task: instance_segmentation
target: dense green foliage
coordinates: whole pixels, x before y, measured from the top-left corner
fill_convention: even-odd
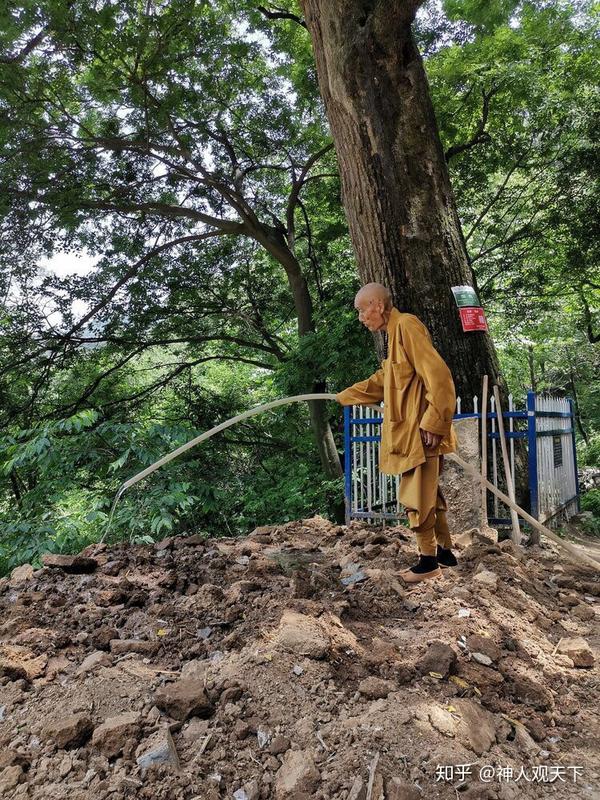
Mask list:
[[[105,535],[112,498],[122,482],[186,440],[253,405],[323,384],[334,392],[370,373],[377,364],[370,338],[357,322],[351,303],[358,283],[340,198],[336,164],[318,94],[308,34],[295,19],[269,19],[251,2],[172,0],[166,4],[46,1],[13,3],[0,13],[0,259],[0,573],[47,550],[72,551]],[[576,400],[582,463],[600,464],[599,120],[597,7],[593,2],[427,2],[414,26],[424,57],[469,254],[505,374],[519,405],[528,387],[571,395]],[[176,532],[243,533],[255,526],[317,513],[343,518],[342,481],[324,479],[305,407],[291,406],[248,420],[165,467],[127,493],[116,509],[108,537],[143,541]],[[44,269],[43,258],[85,251],[95,264],[85,275]],[[295,279],[304,281],[311,299],[311,331],[299,336],[298,307],[292,288]],[[331,404],[329,417],[341,453],[341,410]],[[296,3],[280,1],[293,15],[300,16]]]
[[[582,510],[591,512],[596,517],[600,518],[600,489],[592,489],[585,494],[582,500]]]
[[[586,512],[584,523],[584,529],[589,533],[593,535],[600,536],[600,489],[592,489],[585,493],[582,498],[581,505],[582,511]]]

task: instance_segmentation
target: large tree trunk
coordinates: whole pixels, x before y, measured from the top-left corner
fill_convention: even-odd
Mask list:
[[[487,332],[463,333],[451,286],[476,283],[468,261],[424,68],[410,28],[420,0],[301,0],[308,29],[312,39],[319,83],[338,158],[342,187],[342,196],[362,283],[377,281],[390,287],[397,308],[416,314],[427,325],[436,346],[452,370],[459,396],[469,405],[474,394],[480,395],[482,376],[487,373],[491,383],[499,383],[505,396],[494,346]]]
[[[338,158],[343,202],[362,283],[377,281],[389,286],[397,309],[416,314],[429,328],[436,347],[451,369],[464,410],[470,410],[473,396],[481,394],[482,376],[488,374],[491,386],[497,382],[506,411],[508,392],[491,338],[486,332],[463,332],[451,287],[461,285],[477,286],[468,258],[423,64],[410,28],[422,0],[301,0],[307,26],[312,40],[319,84]],[[518,501],[524,505],[528,498],[526,449],[519,440],[516,455],[518,464],[516,490]]]

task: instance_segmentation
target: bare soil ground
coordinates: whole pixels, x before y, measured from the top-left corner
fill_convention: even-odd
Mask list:
[[[467,534],[457,537],[458,568],[444,570],[443,579],[407,587],[397,574],[416,560],[411,532],[401,528],[382,529],[355,523],[346,528],[317,517],[257,530],[244,539],[173,538],[151,546],[92,547],[77,557],[50,558],[41,570],[22,567],[0,582],[0,797],[37,800],[204,799],[371,800],[557,798],[600,798],[600,572],[571,563],[552,542],[517,553],[510,541],[495,544]]]

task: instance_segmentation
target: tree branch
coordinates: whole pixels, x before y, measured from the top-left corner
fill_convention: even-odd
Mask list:
[[[142,352],[141,348],[132,352],[116,364],[113,365],[88,385],[77,400],[64,407],[61,407],[61,415],[76,413],[84,402],[93,395],[96,390],[104,380],[112,374],[117,372],[131,360]]]
[[[491,141],[491,137],[485,130],[489,115],[489,106],[491,97],[498,92],[498,87],[493,87],[487,92],[482,89],[483,102],[483,106],[481,118],[473,135],[468,141],[462,144],[453,145],[445,152],[445,159],[448,164],[450,159],[460,153],[472,148],[478,144]]]
[[[593,344],[600,342],[600,333],[594,335],[593,328],[593,322],[590,307],[582,291],[580,293],[580,299],[582,303],[584,311],[584,322],[589,342]]]
[[[16,54],[8,56],[0,56],[0,63],[9,64],[21,63],[27,56],[44,38],[46,34],[46,27],[37,34]]]
[[[257,6],[257,10],[263,14],[268,20],[280,19],[284,19],[293,21],[300,25],[305,29],[308,29],[305,21],[298,16],[292,13],[278,7],[272,6],[274,10],[270,10],[263,6]]]
[[[170,339],[161,339],[141,341],[115,336],[83,337],[71,337],[71,341],[83,344],[86,343],[111,343],[123,346],[129,345],[145,349],[158,346],[166,346],[176,344],[198,344],[213,341],[218,341],[231,342],[252,349],[257,349],[277,356],[278,358],[283,357],[283,353],[279,348],[263,344],[259,342],[254,342],[234,336],[220,335],[189,337]]]
[[[228,360],[236,362],[242,362],[270,370],[273,370],[273,366],[265,363],[249,359],[242,358],[238,356],[209,356],[200,358],[190,362],[186,362],[180,365],[167,376],[133,395],[122,397],[112,401],[102,404],[103,409],[126,402],[138,400],[156,390],[164,387],[184,371],[204,362],[215,360]]]
[[[80,207],[111,211],[120,211],[125,213],[135,211],[155,212],[163,216],[175,218],[186,218],[202,222],[217,228],[220,233],[242,234],[248,231],[242,222],[229,221],[208,215],[188,207],[173,206],[166,203],[153,202],[139,203],[117,203],[109,201],[81,201]],[[212,233],[209,235],[219,235],[219,233]]]
[[[333,148],[333,142],[330,142],[311,155],[302,167],[298,178],[293,177],[292,189],[288,200],[286,212],[286,219],[288,231],[293,242],[294,220],[294,211],[299,199],[300,193],[304,184],[307,180],[307,176],[310,170],[319,159]]]
[[[131,280],[150,259],[166,249],[182,243],[197,241],[213,236],[224,235],[222,231],[213,231],[203,234],[198,234],[178,238],[152,249],[130,267],[125,273],[112,287],[104,298],[99,302],[81,319],[69,331],[57,337],[64,344],[94,316],[105,307],[113,298],[121,287]],[[26,357],[3,366],[0,375],[8,371],[29,362],[48,349],[48,345],[46,344],[26,356]]]

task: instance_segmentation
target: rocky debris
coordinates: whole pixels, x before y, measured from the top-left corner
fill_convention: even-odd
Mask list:
[[[136,763],[140,767],[143,778],[149,768],[157,766],[163,766],[167,765],[175,771],[180,772],[181,766],[175,745],[170,730],[166,727],[158,731],[140,745],[136,753]]]
[[[254,779],[244,784],[244,786],[234,792],[233,795],[234,800],[259,800],[261,793],[260,787],[257,779]]]
[[[392,681],[382,679],[374,676],[371,676],[361,681],[358,687],[358,690],[361,694],[370,699],[378,699],[387,697],[390,692],[395,691],[397,687],[395,685]]]
[[[303,750],[289,750],[286,754],[282,764],[276,775],[275,790],[275,797],[279,800],[286,800],[302,793],[307,797],[316,790],[320,780],[320,773],[310,752]]]
[[[466,638],[466,643],[468,650],[472,653],[472,658],[483,665],[490,666],[498,662],[501,656],[501,650],[499,646],[495,644],[491,638],[477,634],[473,634]]]
[[[188,723],[183,727],[182,732],[183,738],[189,741],[195,741],[202,737],[206,736],[209,727],[209,723],[208,719],[202,719],[195,717],[190,719]],[[241,724],[245,724],[240,720],[236,720],[236,725]],[[251,733],[247,725],[247,734]]]
[[[437,640],[431,643],[423,656],[416,662],[416,667],[419,672],[424,675],[434,672],[442,677],[446,677],[450,674],[456,672],[457,660],[457,654],[449,645],[441,641]]]
[[[362,570],[360,564],[351,562],[341,564],[341,583],[346,586],[366,580],[368,576],[368,570]]]
[[[455,699],[453,703],[461,717],[457,730],[457,735],[462,739],[464,744],[480,756],[489,750],[496,740],[496,724],[493,714],[471,699]]]
[[[160,641],[150,641],[130,639],[114,639],[110,641],[110,652],[117,656],[129,653],[135,653],[148,656],[152,656],[156,654],[160,648]]]
[[[88,715],[84,713],[79,713],[75,714],[71,714],[49,721],[45,726],[42,734],[44,738],[53,740],[59,748],[64,749],[80,746],[86,742],[92,733],[93,727],[92,721]]]
[[[595,660],[594,654],[586,640],[582,637],[571,638],[563,639],[558,646],[558,652],[567,656],[572,660],[575,667],[582,667],[586,668],[594,666]]]
[[[232,604],[243,600],[245,596],[252,592],[259,590],[261,585],[256,582],[251,580],[240,580],[233,583],[228,589],[225,594],[225,597],[228,603]]]
[[[8,792],[14,789],[24,779],[24,772],[22,767],[18,765],[7,767],[0,772],[0,797],[8,797]]]
[[[397,577],[396,573],[390,569],[383,569],[372,568],[364,570],[365,575],[370,579],[374,586],[378,588],[383,593],[396,593],[399,597],[404,597],[405,591]]]
[[[445,735],[451,737],[455,737],[457,725],[456,717],[448,710],[438,706],[434,706],[428,710],[427,715],[429,721],[433,728]]]
[[[485,666],[490,666],[494,663],[491,658],[485,654],[476,651],[472,653],[472,658],[479,663]]]
[[[291,742],[289,738],[283,735],[275,736],[268,746],[268,752],[274,755],[284,754],[290,747]]]
[[[274,529],[270,526],[259,526],[252,531],[248,536],[248,539],[256,542],[268,544],[271,543],[273,533],[276,528]]]
[[[330,646],[330,640],[316,620],[303,614],[290,610],[284,610],[275,639],[276,645],[280,648],[296,655],[303,655],[315,659],[325,658]]]
[[[26,769],[30,766],[31,757],[26,754],[13,749],[1,751],[0,754],[0,770],[10,766],[18,765]]]
[[[98,562],[95,558],[87,557],[83,555],[69,555],[53,554],[47,553],[42,558],[42,562],[44,566],[52,568],[60,569],[67,573],[74,574],[85,574],[90,573],[96,570],[98,566]]]
[[[356,776],[352,785],[349,792],[347,800],[363,800],[366,796],[366,788],[363,780],[360,776]]]
[[[165,686],[157,691],[154,698],[157,707],[177,720],[184,720],[192,716],[206,718],[212,715],[215,709],[205,693],[203,683],[197,679],[186,678]]]
[[[37,652],[41,649],[47,650],[52,648],[58,636],[57,632],[51,629],[46,629],[38,627],[27,628],[20,633],[12,637],[11,643],[18,645],[26,645],[35,647]]]
[[[137,740],[140,735],[141,718],[138,712],[126,712],[107,719],[94,729],[91,742],[94,747],[109,758],[119,756],[129,739]]]
[[[119,585],[99,590],[94,593],[94,601],[96,606],[103,607],[107,607],[121,604],[125,604],[128,599],[128,593],[123,586],[117,586]]]
[[[100,651],[95,651],[87,656],[77,669],[75,673],[78,676],[86,673],[100,667],[108,667],[112,665],[112,660],[106,652]]]
[[[51,656],[48,660],[44,676],[47,682],[51,682],[61,673],[70,672],[73,666],[71,661],[64,656],[61,652],[58,656]]]
[[[554,706],[554,698],[552,692],[544,685],[534,677],[523,673],[516,669],[514,670],[506,670],[505,675],[510,679],[507,691],[516,701],[538,710],[545,711],[552,709]]]
[[[475,779],[478,765],[582,764],[586,779],[561,787],[570,800],[590,800],[600,786],[593,748],[584,746],[597,725],[600,580],[595,571],[569,563],[551,543],[517,553],[510,540],[495,543],[472,531],[461,549],[461,569],[406,593],[395,576],[414,560],[414,536],[400,527],[379,529],[356,522],[344,527],[315,518],[266,528],[248,539],[170,538],[154,546],[124,544],[86,548],[80,555],[98,561],[94,573],[67,572],[63,569],[23,570],[23,580],[0,579],[0,794],[10,800],[88,800],[190,800],[194,798],[248,800],[391,800],[403,798],[514,800],[513,787],[497,781],[486,787]],[[473,764],[473,776],[466,782],[435,780],[436,764]],[[538,800],[544,787],[523,780],[518,786],[524,800]],[[578,655],[596,658],[587,668],[574,667]],[[365,578],[344,586],[340,577],[359,573]],[[495,575],[486,587],[485,572]]]
[[[585,467],[577,471],[581,491],[586,492],[595,488],[600,487],[600,469],[596,467]]]
[[[498,544],[498,531],[488,525],[481,527],[473,527],[466,530],[459,534],[453,536],[453,545],[460,549],[466,548],[475,543],[494,544]]]
[[[492,591],[496,591],[498,584],[498,577],[492,570],[483,569],[483,570],[475,574],[472,579],[473,583],[486,588]]]
[[[574,616],[583,621],[587,621],[594,620],[596,616],[594,610],[591,606],[586,603],[578,603],[572,607],[571,614]]]
[[[237,719],[233,727],[233,733],[236,739],[241,740],[246,738],[251,735],[251,728],[247,723],[242,720]]]
[[[43,654],[36,657],[32,651],[25,647],[17,645],[0,645],[0,677],[4,676],[12,680],[24,679],[30,681],[43,675],[48,661],[47,655]]]
[[[418,718],[427,719],[433,728],[447,737],[459,740],[465,747],[479,755],[487,752],[496,741],[496,721],[494,715],[473,700],[464,698],[465,699],[453,699],[451,704],[445,707],[435,705],[417,714]]]
[[[33,568],[31,564],[24,564],[12,570],[9,583],[10,587],[15,587],[22,583],[30,580],[33,578],[34,572]]]
[[[181,672],[181,676],[184,678],[194,679],[202,682],[210,666],[210,661],[198,659],[194,659],[186,662],[183,666]]]
[[[421,800],[423,794],[418,787],[398,777],[394,777],[387,781],[385,787],[386,795],[385,793],[386,800]]]
[[[99,650],[110,650],[110,645],[112,640],[116,640],[120,638],[118,629],[107,625],[102,625],[93,632],[90,638],[90,643]]]
[[[518,749],[522,752],[524,756],[529,757],[536,756],[540,751],[540,747],[536,743],[525,727],[525,726],[518,724],[514,726],[514,742]]]

